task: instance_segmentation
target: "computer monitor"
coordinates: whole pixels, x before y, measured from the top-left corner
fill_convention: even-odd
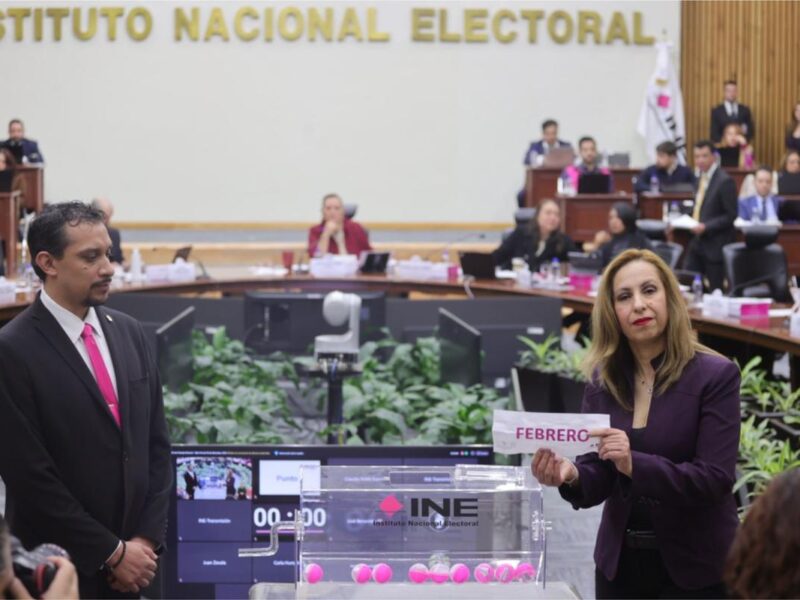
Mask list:
[[[722,147],[717,149],[720,159],[720,166],[728,168],[738,168],[740,165],[740,149],[737,147]]]
[[[190,306],[155,331],[157,354],[157,363],[162,384],[166,385],[170,391],[178,391],[193,378],[193,372],[192,335],[195,323],[195,308]]]
[[[481,357],[481,333],[476,329],[449,311],[443,308],[439,308],[438,335],[440,342],[440,359],[441,379],[442,383],[456,383],[468,386],[480,383],[482,378]]]
[[[781,173],[778,178],[778,193],[781,195],[800,195],[800,173]]]
[[[580,194],[605,194],[610,193],[611,187],[611,176],[603,173],[583,173],[579,175],[578,184],[578,188],[577,192]]]
[[[780,221],[789,224],[800,222],[800,200],[785,200],[780,203],[778,210],[778,217]]]
[[[260,354],[268,354],[278,351],[293,354],[312,353],[315,336],[323,334],[340,334],[346,331],[347,325],[335,327],[328,324],[323,315],[322,306],[325,294],[314,293],[247,292],[245,296],[244,319],[244,339],[246,346]],[[362,298],[360,332],[361,342],[380,339],[383,335],[382,330],[386,322],[385,294],[381,292],[367,292],[357,294]]]
[[[519,360],[520,353],[527,348],[518,339],[520,335],[541,343],[551,334],[560,335],[562,299],[536,296],[517,297],[478,297],[467,300],[412,300],[397,298],[387,298],[387,326],[396,339],[412,343],[420,337],[434,336],[438,323],[438,308],[444,308],[472,326],[481,333],[482,367],[482,379],[485,384],[493,385],[498,377],[508,378],[511,366]]]
[[[360,267],[360,271],[365,274],[385,274],[390,256],[390,252],[367,252],[363,257],[363,261]]]
[[[462,446],[225,446],[173,445],[171,452],[175,483],[169,509],[166,551],[163,561],[166,598],[247,598],[249,587],[258,582],[295,582],[296,549],[293,534],[281,534],[278,553],[274,556],[254,559],[238,559],[238,548],[267,545],[271,523],[292,520],[299,507],[299,478],[301,465],[382,465],[445,466],[459,464],[494,464],[494,456],[491,446],[466,445]],[[437,530],[431,529],[431,547],[435,548],[437,536],[460,536],[491,540],[491,522],[484,527]],[[324,527],[329,517],[322,508],[302,515],[308,529]],[[396,541],[382,528],[380,539],[374,540],[376,551],[390,547]],[[341,525],[347,527],[359,527],[355,515]]]

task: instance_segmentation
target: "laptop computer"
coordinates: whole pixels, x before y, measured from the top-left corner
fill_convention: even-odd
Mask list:
[[[720,157],[720,163],[722,167],[733,168],[738,168],[740,164],[740,149],[737,147],[730,148],[727,147],[723,148],[718,148],[717,151]]]
[[[360,269],[363,274],[382,274],[386,272],[387,267],[390,254],[389,252],[368,252],[364,254],[363,263]]]
[[[495,279],[495,262],[492,253],[472,252],[460,252],[459,254],[462,270],[464,275],[472,276],[477,279]]]
[[[778,178],[778,193],[781,195],[800,195],[800,173],[781,173]]]
[[[672,193],[676,194],[678,193],[682,194],[684,193],[693,198],[695,194],[695,189],[693,183],[683,182],[676,182],[674,183],[667,183],[662,185],[661,190],[662,193]]]
[[[575,159],[575,155],[574,150],[570,147],[553,148],[544,156],[543,165],[545,167],[562,169],[572,164]]]
[[[7,141],[4,147],[9,150],[17,163],[18,164],[22,164],[24,155],[23,148],[21,143],[12,143]]]
[[[610,175],[601,173],[582,173],[578,180],[578,194],[607,194],[610,190]]]
[[[602,259],[599,254],[595,252],[591,253],[581,252],[568,252],[568,260],[570,268],[570,272],[575,272],[591,274],[599,274],[602,270]]]

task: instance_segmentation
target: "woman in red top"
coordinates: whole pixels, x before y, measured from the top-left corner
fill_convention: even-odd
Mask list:
[[[322,222],[318,225],[311,227],[309,231],[308,252],[311,257],[327,254],[352,254],[359,255],[363,252],[372,250],[366,230],[353,220],[345,218],[344,206],[340,197],[335,194],[328,194],[323,198],[322,211]]]

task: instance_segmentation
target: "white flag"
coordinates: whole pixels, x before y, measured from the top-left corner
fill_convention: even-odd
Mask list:
[[[670,56],[671,43],[657,43],[656,67],[648,82],[638,122],[637,131],[644,138],[647,155],[652,163],[655,159],[655,146],[665,141],[672,141],[678,148],[678,157],[681,164],[686,164],[686,149],[685,126],[682,93]]]

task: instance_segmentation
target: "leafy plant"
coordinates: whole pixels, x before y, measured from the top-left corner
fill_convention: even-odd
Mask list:
[[[185,390],[178,393],[164,391],[164,400],[167,422],[173,443],[289,443],[292,439],[292,433],[300,428],[291,415],[287,402],[287,394],[278,384],[278,378],[296,379],[296,372],[291,362],[276,360],[258,360],[249,355],[241,343],[229,338],[224,329],[218,329],[209,342],[202,333],[196,332],[193,339],[194,377]]]
[[[543,342],[537,342],[525,336],[519,336],[516,338],[528,348],[520,353],[520,364],[526,367],[532,368],[542,372],[553,373],[558,372],[563,369],[563,354],[560,348],[560,338],[551,334]]]

